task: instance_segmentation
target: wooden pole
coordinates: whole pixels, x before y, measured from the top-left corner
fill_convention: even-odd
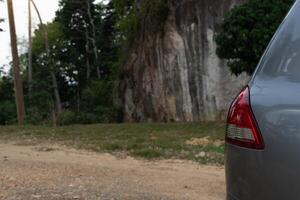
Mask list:
[[[13,74],[14,78],[15,96],[17,111],[18,122],[20,126],[21,125],[24,124],[25,118],[25,109],[23,92],[23,88],[22,81],[20,73],[19,61],[17,45],[17,39],[15,26],[14,13],[13,8],[13,4],[12,0],[7,0],[8,14],[10,31],[11,43],[11,47],[13,62]]]

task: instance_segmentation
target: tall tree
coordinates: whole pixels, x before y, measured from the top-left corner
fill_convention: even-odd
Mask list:
[[[95,78],[94,73],[96,76],[96,78],[101,78],[101,73],[99,67],[99,50],[96,42],[98,34],[98,29],[96,24],[97,20],[96,18],[102,16],[96,16],[94,0],[86,0],[82,1],[78,0],[60,0],[60,9],[57,13],[56,21],[57,21],[63,25],[63,32],[69,37],[71,41],[76,43],[76,47],[78,52],[83,55],[86,61],[85,65],[86,69],[85,68],[86,73],[85,80],[82,80],[82,84],[88,82],[92,79]]]
[[[77,66],[73,63],[77,63],[77,60],[82,60],[82,57],[78,57],[78,55],[74,53],[74,43],[67,39],[61,31],[61,27],[59,23],[53,22],[46,25],[48,35],[48,39],[49,53],[46,52],[45,46],[44,27],[40,26],[39,25],[39,29],[35,30],[33,41],[33,73],[34,77],[33,84],[33,97],[38,98],[36,97],[42,90],[44,94],[38,96],[43,98],[47,96],[46,101],[38,102],[32,97],[32,101],[36,103],[30,107],[37,109],[43,109],[45,113],[49,108],[49,96],[54,98],[53,93],[52,79],[50,71],[52,71],[56,77],[59,91],[58,90],[59,94],[65,94],[61,96],[61,101],[64,106],[63,109],[69,109],[74,97],[76,93],[77,85],[77,81],[78,71]]]
[[[54,120],[53,120],[55,124],[56,118],[56,116],[59,116],[62,112],[62,108],[61,99],[58,86],[57,79],[54,71],[53,66],[50,65],[50,72],[52,83],[54,95],[55,101],[56,114],[58,115],[53,114]],[[50,57],[50,51],[48,33],[47,27],[43,22],[40,13],[36,5],[33,0],[31,0],[39,18],[40,22],[40,24],[44,32],[45,44],[45,49],[48,60]]]
[[[217,45],[218,43],[217,53],[219,57],[228,61],[228,65],[234,74],[239,74],[246,71],[249,75],[253,73],[264,51],[273,35],[287,13],[294,1],[295,0],[251,0],[246,3],[233,9],[227,14],[216,39]]]
[[[32,72],[33,74],[31,98],[27,107],[28,121],[36,123],[50,121],[52,110],[56,110],[55,97],[53,89],[57,89],[58,94],[65,94],[60,96],[61,107],[63,108],[60,116],[57,120],[58,124],[75,123],[111,122],[115,120],[119,111],[113,102],[114,92],[114,84],[118,74],[118,43],[116,42],[117,34],[115,27],[117,16],[114,8],[111,3],[107,5],[102,3],[96,4],[91,0],[87,1],[71,0],[62,0],[60,8],[55,21],[47,24],[41,23],[38,28],[34,33],[32,39]],[[28,59],[27,53],[21,56],[21,62],[24,69],[23,74],[27,77],[29,70],[27,67]],[[57,87],[53,87],[53,75],[56,77]],[[25,87],[29,88],[28,79],[24,79]],[[28,100],[30,95],[28,93],[25,96]]]
[[[23,92],[23,88],[22,81],[20,73],[18,52],[15,26],[14,13],[13,8],[13,4],[12,0],[7,0],[8,14],[10,30],[11,40],[11,45],[13,61],[13,68],[14,82],[15,92],[16,104],[17,110],[18,122],[20,125],[24,124],[25,118],[25,109]]]
[[[86,40],[91,40],[93,50],[95,59],[95,62],[97,62],[99,57],[98,56],[98,48],[96,42],[96,29],[94,19],[92,15],[92,11],[91,9],[92,5],[90,4],[93,3],[89,0],[86,0],[87,7],[87,11],[88,17],[90,24],[91,28],[91,36],[89,39],[87,34],[86,36]],[[98,78],[101,78],[100,70],[98,66],[96,66],[96,69]]]
[[[32,21],[31,4],[31,0],[28,0],[28,86],[28,92],[30,97],[31,97],[32,83]]]

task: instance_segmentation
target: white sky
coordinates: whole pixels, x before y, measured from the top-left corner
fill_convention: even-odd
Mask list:
[[[7,16],[7,6],[6,1],[0,3],[0,18],[4,18],[6,19],[5,23],[0,23],[0,27],[6,31],[4,32],[0,32],[0,68],[3,64],[7,64],[11,60],[10,39],[8,23]],[[25,38],[27,41],[28,29],[28,17],[27,4],[28,0],[13,0],[14,4],[14,8],[16,27],[17,35],[19,39]],[[58,8],[58,0],[35,0],[35,2],[40,11],[44,22],[48,22],[52,20],[55,16],[55,12]],[[38,24],[38,19],[32,6],[33,18],[33,23],[34,25]]]

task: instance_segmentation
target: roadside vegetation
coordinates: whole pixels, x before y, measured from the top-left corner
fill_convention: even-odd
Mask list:
[[[118,88],[121,67],[136,41],[136,35],[144,31],[143,24],[151,21],[151,31],[156,32],[161,31],[169,11],[169,5],[167,0],[147,0],[143,1],[125,0],[95,1],[59,0],[59,7],[54,20],[44,25],[40,24],[34,32],[32,40],[32,72],[29,71],[29,52],[24,52],[20,56],[26,113],[26,123],[37,125],[13,126],[17,121],[12,70],[7,71],[0,65],[0,124],[5,126],[0,127],[0,140],[6,140],[17,141],[21,144],[36,144],[42,142],[56,143],[82,149],[100,152],[106,152],[118,155],[128,155],[148,159],[173,158],[186,159],[209,164],[221,164],[225,161],[223,156],[224,146],[223,141],[224,123],[216,123],[126,124],[104,124],[100,125],[95,123],[112,123],[123,122],[123,105],[119,105]],[[249,0],[245,4],[236,7],[228,12],[216,35],[217,53],[219,57],[226,60],[232,73],[237,74],[245,73],[252,74],[263,52],[275,31],[295,0]],[[83,125],[65,126],[74,124],[96,124],[94,125]],[[45,30],[47,30],[48,40],[45,42]],[[53,128],[51,125],[63,127]]]
[[[153,32],[159,31],[168,14],[168,1],[162,0],[151,0],[143,1],[139,7],[134,0],[119,0],[101,1],[89,0],[85,1],[71,0],[59,0],[59,8],[53,21],[46,24],[39,24],[32,37],[32,52],[25,52],[20,55],[20,67],[22,71],[22,80],[24,88],[24,93],[26,116],[26,123],[39,125],[44,124],[66,125],[77,124],[114,123],[122,121],[123,107],[118,102],[118,82],[120,75],[120,68],[135,42],[134,41],[144,17],[147,21],[151,21]],[[14,125],[17,121],[12,70],[7,72],[0,67],[0,125]],[[32,54],[32,62],[29,61],[29,54]],[[45,33],[49,37],[45,41]],[[29,62],[32,66],[29,71]],[[24,49],[28,48],[26,43]],[[4,20],[0,19],[0,23]]]
[[[224,130],[224,123],[173,123],[165,124],[155,123],[145,124],[109,124],[87,125],[80,125],[60,127],[55,128],[46,126],[32,126],[30,125],[21,127],[15,126],[4,126],[0,127],[0,141],[15,142],[20,145],[52,144],[65,145],[73,148],[99,152],[103,153],[111,153],[119,157],[130,156],[147,159],[183,159],[195,161],[204,164],[222,165],[224,161],[224,144],[223,140]]]
[[[251,75],[254,71],[262,55],[275,32],[280,24],[295,1],[293,0],[249,0],[245,4],[236,7],[227,13],[216,38],[216,41],[218,45],[217,52],[218,56],[223,59],[226,59],[231,72],[237,75],[245,72]]]
[[[163,32],[163,26],[170,10],[170,0],[147,0],[143,1],[125,0],[98,1],[92,0],[83,1],[73,0],[59,0],[59,8],[56,13],[54,20],[46,24],[39,24],[32,37],[32,51],[24,52],[20,56],[21,75],[24,88],[24,93],[26,116],[26,123],[41,125],[58,125],[109,123],[117,123],[122,121],[124,108],[120,101],[119,81],[122,76],[121,67],[137,42],[136,37],[140,32],[144,32],[144,24],[151,24],[150,31],[156,32]],[[243,4],[236,7],[227,13],[224,22],[220,26],[215,39],[218,45],[217,54],[221,58],[226,60],[233,74],[239,74],[245,72],[252,74],[263,52],[275,31],[295,0],[250,0]],[[8,67],[0,66],[0,125],[14,125],[17,121],[12,70],[3,70]],[[0,24],[4,21],[0,17]],[[28,48],[26,43],[23,47]],[[48,36],[47,41],[44,35]]]

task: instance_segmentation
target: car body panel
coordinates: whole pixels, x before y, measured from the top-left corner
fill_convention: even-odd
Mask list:
[[[254,150],[235,146],[230,144],[226,144],[225,152],[226,158],[227,200],[265,200],[300,199],[300,173],[298,173],[300,166],[300,4],[297,2],[277,33],[268,48],[253,78],[249,84],[250,92],[250,104],[265,144],[265,150]]]

